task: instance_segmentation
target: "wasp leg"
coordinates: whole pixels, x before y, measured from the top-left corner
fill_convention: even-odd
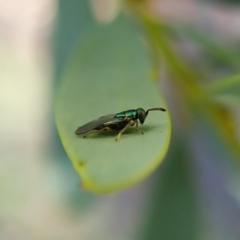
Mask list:
[[[107,130],[112,131],[112,129],[108,127],[105,127],[97,131],[84,136],[83,137],[83,138],[90,137],[94,136],[95,135],[99,134],[104,131]]]
[[[140,129],[138,126],[138,121],[136,121],[136,129],[139,133],[143,134],[145,133],[141,130]]]
[[[115,139],[117,142],[119,140],[123,132],[124,132],[131,126],[135,124],[136,120],[132,120],[120,131]]]

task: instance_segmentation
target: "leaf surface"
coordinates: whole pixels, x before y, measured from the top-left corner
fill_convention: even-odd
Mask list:
[[[165,156],[169,144],[171,128],[169,112],[154,111],[149,113],[144,124],[140,127],[144,134],[142,135],[133,128],[127,130],[118,142],[114,141],[118,132],[107,132],[88,138],[75,135],[75,130],[81,125],[105,115],[139,107],[146,109],[154,107],[167,107],[160,94],[159,87],[156,82],[151,81],[150,73],[151,67],[149,57],[134,26],[125,16],[121,15],[109,25],[102,25],[94,26],[76,49],[65,71],[59,90],[56,103],[56,121],[59,134],[64,147],[76,170],[80,175],[83,187],[89,190],[97,192],[107,192],[119,190],[129,186],[145,177],[158,166]]]

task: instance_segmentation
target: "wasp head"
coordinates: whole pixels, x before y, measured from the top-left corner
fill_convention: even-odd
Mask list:
[[[136,118],[139,119],[140,123],[143,124],[147,116],[149,111],[157,111],[155,110],[160,111],[166,111],[166,109],[162,108],[154,108],[148,109],[145,113],[145,110],[141,108],[138,108],[137,111]]]
[[[140,108],[137,109],[137,113],[136,116],[138,120],[139,118],[140,123],[143,124],[147,115],[147,114],[144,109]]]

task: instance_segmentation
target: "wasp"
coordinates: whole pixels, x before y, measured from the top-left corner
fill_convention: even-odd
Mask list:
[[[99,134],[104,131],[119,131],[118,135],[116,136],[115,140],[118,141],[123,133],[130,127],[135,125],[136,126],[136,130],[142,134],[144,133],[138,127],[140,121],[141,126],[143,124],[150,110],[151,111],[166,111],[166,109],[162,108],[151,108],[146,111],[142,108],[138,108],[136,109],[132,109],[113,114],[109,114],[101,117],[95,120],[89,122],[77,128],[75,132],[77,135],[86,133],[93,130],[97,130],[96,131],[87,135],[83,136],[84,138]]]

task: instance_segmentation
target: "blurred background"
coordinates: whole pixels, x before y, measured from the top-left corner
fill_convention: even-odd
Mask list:
[[[181,240],[240,240],[240,188],[239,165],[222,146],[217,136],[212,135],[208,125],[203,121],[199,123],[185,121],[185,117],[189,115],[188,109],[181,109],[178,93],[168,82],[166,68],[161,71],[161,85],[172,115],[173,125],[173,134],[171,146],[164,162],[152,175],[142,182],[122,192],[106,195],[97,195],[83,191],[79,185],[79,179],[62,147],[54,126],[53,107],[55,89],[70,49],[74,44],[78,30],[85,27],[87,23],[81,22],[81,16],[85,14],[83,6],[88,6],[88,1],[22,0],[1,1],[0,2],[0,157],[0,239],[8,240],[21,239],[79,239],[83,240],[108,239],[120,240],[143,239]],[[238,1],[213,0],[209,1],[177,0],[150,0],[145,2],[152,15],[169,23],[174,45],[180,56],[201,73],[205,82],[239,72],[240,62],[240,6]],[[91,1],[94,14],[99,21],[111,21],[120,9],[119,1],[106,1]],[[240,111],[234,104],[232,108],[237,123],[236,132],[240,133],[239,123]],[[185,131],[189,126],[194,126],[194,131]]]

